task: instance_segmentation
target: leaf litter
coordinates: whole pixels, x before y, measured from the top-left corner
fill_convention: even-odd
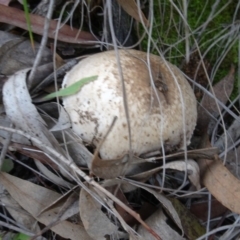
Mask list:
[[[45,212],[38,216],[42,209],[46,207],[60,197],[61,195],[55,192],[31,183],[29,181],[25,181],[7,174],[1,173],[0,177],[1,181],[4,186],[15,200],[29,213],[38,221],[46,225],[46,226],[52,223],[52,222],[58,215],[58,211],[55,209],[50,209],[49,211]],[[60,221],[57,225],[53,226],[53,231],[66,238],[77,239],[81,236],[85,239],[90,239],[81,224],[75,224],[65,221]]]
[[[222,105],[217,104],[216,99],[226,106],[233,88],[235,70],[232,65],[228,75],[208,90],[215,98],[205,94],[199,108],[199,122],[198,127],[202,135],[200,141],[201,148],[188,151],[186,160],[184,151],[163,156],[158,153],[139,157],[140,163],[135,163],[130,166],[129,174],[125,175],[125,157],[107,162],[99,158],[91,143],[85,143],[72,132],[66,115],[61,111],[54,121],[47,120],[46,116],[40,115],[33,104],[27,88],[27,74],[29,70],[18,71],[32,66],[33,56],[29,64],[12,68],[10,63],[5,64],[6,58],[2,58],[0,66],[1,73],[12,75],[8,84],[12,82],[12,87],[6,92],[7,84],[3,90],[5,110],[16,127],[24,131],[19,135],[20,131],[14,130],[12,141],[9,145],[9,150],[13,149],[34,159],[40,170],[57,185],[68,188],[72,186],[72,179],[78,184],[82,186],[80,190],[79,205],[76,205],[76,193],[74,198],[75,202],[71,200],[71,196],[67,197],[39,186],[4,173],[0,175],[1,182],[18,204],[35,219],[45,225],[45,229],[35,231],[34,234],[47,230],[48,226],[55,232],[64,237],[75,239],[80,236],[86,239],[105,239],[105,235],[113,233],[112,237],[130,237],[130,239],[156,239],[157,234],[163,239],[195,239],[204,234],[204,230],[200,223],[188,213],[177,198],[167,198],[168,188],[168,175],[162,192],[161,188],[151,182],[151,177],[157,175],[156,179],[164,178],[164,173],[172,168],[172,172],[182,171],[188,177],[184,179],[199,190],[200,186],[200,181],[217,200],[230,210],[239,214],[239,198],[238,194],[239,180],[232,175],[223,164],[219,156],[226,155],[229,162],[231,158],[236,161],[239,154],[239,146],[232,147],[239,138],[239,119],[235,119],[221,136],[217,135],[220,131],[215,130],[221,128]],[[126,222],[124,216],[120,214],[120,208],[115,207],[122,205],[122,210],[132,214],[133,219],[142,220],[136,217],[138,205],[131,200],[131,194],[140,188],[145,189],[159,200],[161,204],[156,204],[154,213],[146,219],[146,225],[138,226],[136,233]],[[139,22],[143,22],[146,27],[149,23],[142,13],[139,19],[137,6],[132,2],[118,1],[125,11]],[[12,40],[8,39],[0,48],[3,57],[9,55],[9,51],[16,52],[16,47],[24,41],[21,37]],[[79,223],[75,225],[65,219],[72,216],[67,213],[69,205],[74,208],[73,214],[79,213],[84,226]],[[58,167],[64,163],[65,170],[72,174],[73,178],[65,180],[58,174]],[[10,121],[2,127],[5,120],[1,120],[1,144],[6,137],[6,129],[9,125]],[[66,161],[59,160],[53,164],[53,160],[57,159],[56,155],[50,153],[49,148],[54,148]],[[113,185],[115,190],[106,195],[101,186]],[[54,93],[50,96],[54,97],[74,94],[75,90],[67,89],[68,93]],[[2,17],[6,21],[8,14],[15,9],[0,7],[1,11],[6,10]],[[173,219],[178,227],[178,231],[167,224],[169,218]],[[100,182],[87,173],[89,169],[97,176],[102,178]],[[41,161],[55,169],[55,173],[42,166]],[[189,188],[187,195],[195,194],[202,196],[202,192],[194,192]],[[50,66],[50,72],[36,80],[36,84],[49,75],[52,71]],[[206,130],[213,140],[212,146],[206,138]],[[116,176],[120,176],[123,172],[126,179],[111,179]],[[47,146],[36,143],[32,145],[34,137]],[[90,184],[85,187],[82,183],[82,177]],[[115,195],[124,203],[118,205]],[[200,169],[200,179],[198,166],[194,160],[198,160]],[[84,161],[74,162],[79,156]],[[31,15],[33,25],[37,18]],[[50,105],[53,110],[62,107]],[[36,96],[44,88],[35,91]],[[22,13],[16,11],[16,14],[20,17]],[[217,151],[215,147],[220,148],[220,155]],[[174,182],[176,189],[180,186]],[[17,61],[17,57],[10,61]],[[234,157],[230,157],[230,153],[235,155]],[[60,39],[65,37],[60,34]],[[53,128],[49,127],[50,121]],[[39,156],[34,156],[34,151]],[[21,94],[18,90],[24,90]],[[139,184],[133,184],[134,180]],[[120,194],[119,189],[124,191]],[[155,186],[158,190],[153,190]],[[124,208],[124,204],[129,207]],[[137,199],[141,199],[138,195]]]

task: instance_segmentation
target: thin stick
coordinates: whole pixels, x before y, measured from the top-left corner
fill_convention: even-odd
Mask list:
[[[15,231],[18,232],[24,233],[25,234],[29,236],[34,236],[34,233],[30,232],[27,231],[21,228],[19,228],[15,226],[8,223],[6,223],[2,221],[0,221],[0,226],[2,226]]]
[[[11,141],[12,135],[13,134],[8,132],[7,136],[3,144],[3,146],[0,157],[0,169],[1,169],[5,158],[6,152],[7,154],[8,147]],[[13,126],[12,122],[9,127],[12,127]]]
[[[132,141],[131,124],[130,120],[128,104],[126,90],[125,82],[124,78],[121,64],[120,60],[120,56],[118,52],[117,43],[114,28],[112,20],[113,19],[112,14],[112,1],[110,0],[108,0],[106,1],[108,13],[109,19],[108,18],[109,22],[110,30],[115,53],[116,55],[116,61],[117,63],[119,76],[122,84],[122,91],[124,110],[125,112],[128,129],[129,147],[129,157],[131,160],[133,156],[132,149]]]
[[[45,19],[44,27],[43,31],[43,35],[39,49],[33,65],[32,69],[30,73],[28,85],[31,87],[33,82],[37,67],[39,64],[42,58],[43,52],[46,45],[48,39],[48,35],[50,24],[50,19],[51,21],[54,5],[55,0],[51,0],[49,4],[49,7],[46,18]]]

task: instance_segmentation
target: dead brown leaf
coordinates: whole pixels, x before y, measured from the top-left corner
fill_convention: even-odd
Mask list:
[[[101,178],[108,179],[115,178],[121,175],[123,175],[125,169],[128,164],[128,155],[127,155],[122,158],[114,160],[103,160],[98,157],[98,155],[95,155],[92,161],[91,166],[91,172],[97,176]]]
[[[239,164],[240,150],[240,146],[236,147],[238,148],[235,148],[228,152],[227,153],[226,159],[227,159],[226,163],[226,167],[230,170],[233,175],[239,179],[240,179],[239,174],[240,167]]]
[[[146,220],[146,223],[150,225],[161,237],[161,239],[168,240],[173,240],[171,239],[178,240],[184,240],[184,238],[167,224],[167,218],[161,208],[160,208]],[[140,226],[137,232],[140,234],[141,238],[141,239],[154,240],[155,240],[155,238],[141,226]]]
[[[145,187],[141,186],[141,188],[147,191],[155,196],[157,200],[161,203],[162,207],[167,211],[169,215],[173,220],[179,228],[180,229],[182,233],[184,233],[183,226],[182,228],[182,223],[180,217],[177,212],[172,203],[168,198],[161,193],[153,190],[147,187]],[[151,223],[150,226],[152,227]],[[161,237],[161,234],[160,235]]]
[[[189,238],[187,239],[196,239],[200,237],[205,234],[205,228],[200,224],[198,219],[193,215],[189,212],[189,211],[178,199],[174,198],[168,198],[174,206],[175,212],[176,210],[181,220],[182,226],[184,230],[185,235]]]
[[[150,26],[148,21],[141,10],[139,12],[138,7],[135,1],[135,0],[117,0],[117,1],[122,8],[131,16],[137,21],[141,23],[141,18],[143,22],[145,26],[146,27]]]
[[[32,223],[36,222],[35,218],[31,215],[18,204],[6,190],[0,181],[0,189],[1,203],[8,211],[12,217],[17,223],[22,225],[23,226],[27,229],[34,233],[36,233],[40,231],[40,228],[38,223],[34,224]]]
[[[18,134],[14,133],[13,132],[11,139],[12,142],[20,143],[24,145],[29,146],[31,145],[31,143],[28,139],[23,136],[19,136]],[[1,126],[8,127],[10,126],[11,122],[11,121],[7,116],[2,114],[1,116],[0,114],[0,120]],[[3,139],[6,139],[7,137],[7,132],[2,130],[0,130],[0,142],[3,143]]]
[[[10,194],[20,205],[23,208],[28,212],[36,219],[40,222],[47,226],[47,225],[51,223],[53,219],[57,218],[58,212],[56,208],[50,210],[45,212],[39,216],[38,215],[42,210],[58,199],[61,195],[57,193],[47,189],[39,186],[28,181],[23,180],[5,173],[0,173],[0,180],[1,182]],[[52,227],[51,229],[58,234],[64,238],[69,238],[73,240],[77,240],[82,239],[91,240],[91,239],[86,232],[81,224],[77,224],[66,221],[63,221]]]
[[[232,123],[230,127],[227,130],[227,134],[223,133],[214,144],[214,146],[219,148],[220,152],[222,152],[226,149],[227,149],[233,144],[237,141],[240,136],[240,123],[239,119],[235,119]],[[227,146],[226,144],[227,142]]]
[[[80,216],[82,220],[84,226],[88,234],[94,239],[104,240],[106,235],[110,235],[115,234],[117,233],[118,227],[112,223],[108,217],[101,211],[101,204],[92,197],[86,190],[82,189],[81,189],[79,201],[80,212]]]
[[[53,169],[58,170],[58,166],[49,158],[42,152],[43,151],[37,148],[37,147],[25,145],[18,143],[11,143],[10,146],[11,147],[19,152],[24,155],[37,160],[38,161],[42,162],[44,164],[51,166]]]
[[[125,193],[126,193],[136,190],[137,187],[136,186],[131,184],[127,181],[122,181],[121,179],[115,178],[116,179],[112,179],[104,180],[102,184],[103,187],[108,188],[112,187],[116,185],[121,186],[121,190]]]
[[[104,179],[112,179],[121,176],[127,176],[137,174],[155,167],[154,164],[147,162],[147,161],[136,156],[131,156],[131,160],[130,158],[130,154],[126,154],[120,158],[119,159],[107,160],[103,160],[95,153],[93,159],[92,158],[90,169],[91,169],[91,173],[95,175]]]
[[[120,187],[120,184],[113,186],[107,188],[110,192],[114,194],[119,200],[126,204],[129,208],[133,209],[131,205],[129,203],[126,197]],[[137,223],[136,219],[128,213],[121,207],[117,204],[115,204],[115,207],[117,211],[123,219],[128,225],[132,226]]]
[[[213,92],[216,97],[216,98],[224,104],[226,104],[229,99],[231,93],[233,89],[234,79],[235,69],[234,65],[232,65],[230,70],[227,76],[226,76],[213,86]],[[206,94],[205,94],[202,100],[201,104],[203,108],[204,108],[216,117],[219,116],[218,107],[217,109],[216,101],[210,96]],[[222,109],[221,106],[219,106],[220,110]],[[200,111],[199,115],[201,113]],[[212,91],[210,91],[211,92],[212,94]]]
[[[155,231],[142,220],[140,215],[139,215],[123,203],[103,187],[99,184],[96,182],[74,164],[74,162],[68,167],[70,167],[70,171],[74,171],[77,175],[82,177],[84,179],[92,186],[93,186],[96,191],[100,192],[102,193],[100,194],[105,196],[123,208],[136,219],[145,228],[157,239],[161,239]],[[10,132],[16,132],[22,136],[26,136],[37,146],[44,149],[47,153],[49,153],[54,156],[57,157],[60,162],[65,164],[69,164],[69,160],[67,158],[60,154],[54,149],[48,146],[40,141],[36,138],[31,136],[31,135],[24,132],[20,130],[13,130],[15,129],[0,126],[0,129]],[[81,182],[78,183],[81,184]]]
[[[215,160],[199,159],[198,162],[200,169],[201,176],[201,180],[203,184],[216,199],[224,206],[236,213],[240,214],[240,195],[239,191],[240,187],[240,182],[223,164],[221,160],[216,153]],[[203,147],[211,147],[207,134],[202,140]]]
[[[0,31],[0,73],[6,75],[11,75],[20,70],[32,67],[35,60],[36,55],[31,48],[31,44],[29,40],[24,38],[17,35],[2,31]],[[47,48],[43,48],[43,54],[41,62],[40,60],[40,65],[46,64],[52,62],[52,52]],[[40,45],[36,42],[35,45],[36,49],[38,49]],[[40,74],[44,76],[47,72],[42,73]],[[1,4],[0,7],[1,10]]]
[[[144,171],[138,174],[132,175],[128,177],[136,181],[145,182],[155,174],[159,172],[163,169],[173,169],[179,171],[183,171],[187,170],[187,174],[190,181],[197,189],[200,189],[199,176],[199,169],[198,164],[193,160],[189,159],[186,161],[182,160],[174,161],[167,163],[166,162],[163,166],[157,167],[156,167],[147,171]]]
[[[90,33],[84,31],[80,31],[67,25],[63,25],[59,30],[58,35],[58,40],[69,43],[82,44],[86,44],[91,45],[90,41],[96,41],[96,38]],[[24,12],[18,9],[6,6],[0,4],[0,22],[10,24],[21,28],[25,30],[28,30]],[[37,34],[43,35],[43,33],[45,18],[42,17],[37,15],[31,14],[29,14],[30,20],[32,27],[32,31]],[[54,39],[57,26],[57,21],[53,20],[51,20],[48,35],[48,37]]]
[[[48,230],[59,223],[71,217],[72,217],[78,213],[79,213],[78,198],[78,194],[71,190],[65,194],[57,200],[41,211],[41,212],[38,216],[44,213],[44,212],[48,212],[52,210],[51,209],[55,211],[56,213],[56,208],[58,208],[59,210],[57,216],[53,219],[52,219],[51,223],[40,231],[34,236],[40,236]]]
[[[50,205],[43,209],[42,210],[39,214],[40,216],[43,213],[55,208],[61,207],[61,211],[63,215],[64,214],[66,209],[69,209],[72,205],[73,207],[73,203],[78,200],[78,193],[74,191],[79,186],[77,186],[67,192],[61,196],[55,201],[50,204]],[[80,211],[73,211],[75,212],[71,215],[76,214]],[[64,220],[67,219],[66,217]]]
[[[208,198],[204,198],[206,199],[202,199],[197,202],[193,203],[190,208],[190,212],[194,214],[197,218],[202,220],[203,221],[207,221],[208,219],[208,210],[212,211],[211,212],[210,214],[211,218],[215,218],[223,216],[229,210],[225,207],[218,201],[216,199],[212,199],[210,204]]]
[[[209,191],[222,205],[226,207],[230,210],[236,213],[240,214],[240,196],[239,192],[240,186],[240,181],[235,177],[231,173],[223,164],[222,160],[215,153],[215,160],[209,160],[205,158],[199,159],[198,162],[200,168],[201,180],[202,183]],[[219,113],[215,100],[206,96],[204,97],[202,104],[206,110],[200,107],[198,112],[199,116],[198,121],[198,127],[201,132],[202,137],[201,142],[201,147],[206,148],[212,147],[209,141],[207,131],[210,119],[206,111],[208,111],[216,117],[219,116]],[[216,98],[225,104],[227,101],[232,90],[233,79],[235,70],[233,66],[232,66],[228,75],[217,84],[213,87]],[[221,111],[221,107],[219,106],[219,107]]]
[[[214,98],[210,96],[205,93],[201,102],[201,103],[198,108],[198,118],[197,123],[199,128],[204,128],[203,124],[209,121],[210,119],[209,128],[210,126],[209,133],[210,133],[214,127],[215,122],[214,118],[217,118],[220,114],[219,109],[221,112],[222,108],[216,101],[215,98]],[[216,99],[217,99],[224,104],[226,104],[229,99],[231,93],[233,89],[234,81],[235,67],[232,65],[230,70],[227,76],[220,80],[217,84],[213,86],[213,91],[210,90],[211,93],[215,95]],[[212,116],[213,118],[209,117]]]
[[[202,182],[216,199],[233,212],[240,214],[240,195],[239,191],[240,187],[240,181],[235,177],[231,173],[223,164],[221,160],[216,156],[216,161],[211,161],[204,159],[199,160],[199,165],[202,172]]]

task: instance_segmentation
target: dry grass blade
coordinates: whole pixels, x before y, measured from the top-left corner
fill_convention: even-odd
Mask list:
[[[212,147],[210,148],[206,148],[190,150],[187,151],[187,157],[190,158],[194,159],[205,158],[210,160],[211,159],[215,159],[214,157],[218,152],[219,151],[217,147]],[[181,152],[178,152],[166,155],[167,156],[154,157],[151,159],[156,160],[160,160],[165,158],[166,159],[176,159],[183,158],[185,153],[184,151],[179,151]],[[149,161],[151,160],[150,158]]]

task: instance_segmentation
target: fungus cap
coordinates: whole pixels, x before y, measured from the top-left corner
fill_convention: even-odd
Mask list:
[[[118,50],[128,107],[131,133],[131,138],[132,152],[138,156],[142,154],[164,148],[165,152],[185,148],[190,142],[191,137],[196,124],[197,114],[196,100],[192,89],[180,70],[175,66],[158,56],[135,50]],[[100,154],[102,159],[115,159],[120,157],[129,152],[129,134],[127,121],[124,107],[122,81],[120,75],[115,51],[107,51],[90,56],[81,61],[68,72],[64,79],[62,87],[66,87],[83,78],[89,77],[97,75],[98,79],[83,86],[77,94],[63,98],[63,104],[71,119],[73,130],[85,141],[96,145],[100,143],[110,127],[115,116],[117,117],[117,121],[101,147]]]

